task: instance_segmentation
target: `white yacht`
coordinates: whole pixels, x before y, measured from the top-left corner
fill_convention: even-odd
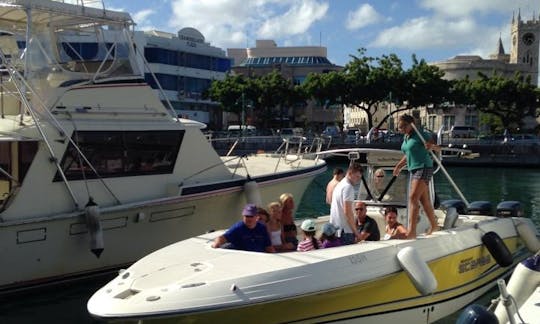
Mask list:
[[[165,108],[134,64],[144,56],[132,45],[130,29],[133,25],[130,14],[48,0],[2,0],[0,4],[0,244],[0,293],[27,288],[54,281],[75,278],[128,265],[145,255],[165,245],[216,229],[227,227],[237,220],[246,201],[264,203],[276,200],[282,192],[291,192],[298,202],[311,180],[326,169],[325,161],[304,150],[289,154],[259,154],[251,156],[219,156],[202,133],[203,123],[176,118],[174,110]]]
[[[441,230],[428,235],[422,234],[429,226],[424,215],[418,226],[418,238],[413,240],[380,240],[305,252],[261,253],[211,247],[211,243],[222,231],[204,234],[173,244],[148,255],[119,273],[117,277],[97,291],[90,299],[87,305],[90,314],[100,319],[144,323],[237,323],[246,322],[269,323],[310,323],[333,322],[386,323],[432,323],[457,311],[485,293],[496,284],[497,279],[507,276],[515,265],[540,247],[537,231],[530,219],[521,217],[519,206],[510,202],[498,205],[497,214],[504,217],[495,217],[487,204],[472,202],[466,212],[459,212],[459,204],[447,205],[447,210],[437,209],[436,213]],[[400,151],[366,149],[356,149],[348,154],[365,165],[367,177],[357,199],[367,205],[368,215],[377,221],[380,233],[385,233],[383,209],[390,206],[397,208],[399,221],[406,224],[408,180],[406,174],[385,181],[381,187],[372,176],[375,170],[382,168],[390,175],[393,168],[403,155]],[[329,220],[327,216],[317,219],[318,229]]]

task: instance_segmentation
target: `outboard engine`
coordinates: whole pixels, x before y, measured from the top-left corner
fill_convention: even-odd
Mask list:
[[[466,205],[462,200],[456,199],[451,199],[449,200],[445,200],[440,203],[440,204],[443,209],[447,209],[451,207],[453,207],[457,210],[458,214],[462,215],[466,214]]]
[[[497,217],[522,217],[523,213],[522,204],[518,201],[504,201],[502,202],[501,202],[497,205],[496,214]]]
[[[497,317],[485,307],[481,305],[477,304],[472,304],[466,308],[460,315],[455,324],[499,324],[499,321]]]
[[[492,203],[488,201],[474,201],[469,204],[469,206],[467,209],[467,214],[472,215],[479,215],[492,216],[493,214],[493,210]]]

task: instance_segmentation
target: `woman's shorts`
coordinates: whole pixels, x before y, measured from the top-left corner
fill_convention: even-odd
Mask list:
[[[433,175],[433,168],[419,168],[421,169],[416,169],[411,171],[412,177],[412,179],[419,180],[423,180],[427,182],[429,182]]]

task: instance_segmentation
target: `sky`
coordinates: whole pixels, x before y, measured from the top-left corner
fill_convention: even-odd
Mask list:
[[[506,53],[510,51],[510,27],[512,16],[521,13],[522,20],[538,19],[540,12],[540,0],[408,0],[403,1],[377,0],[366,1],[346,0],[104,0],[106,8],[129,12],[137,25],[135,30],[148,30],[153,29],[173,33],[185,27],[193,27],[202,32],[207,42],[222,49],[254,47],[256,39],[274,39],[279,46],[327,46],[328,59],[334,64],[345,65],[360,48],[365,48],[367,55],[375,57],[396,53],[406,68],[410,66],[412,55],[430,62],[445,60],[458,55],[478,55],[484,58],[495,52],[500,36]]]

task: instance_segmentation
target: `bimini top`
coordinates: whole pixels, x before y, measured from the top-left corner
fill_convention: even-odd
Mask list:
[[[44,0],[2,0],[0,3],[0,17],[3,22],[10,22],[13,24],[26,24],[27,18],[26,9],[30,9],[32,14],[32,22],[36,24],[66,25],[73,24],[73,25],[103,23],[108,23],[132,25],[133,21],[131,17],[128,13],[108,10],[104,8],[96,8],[85,6],[74,5],[58,1]]]

